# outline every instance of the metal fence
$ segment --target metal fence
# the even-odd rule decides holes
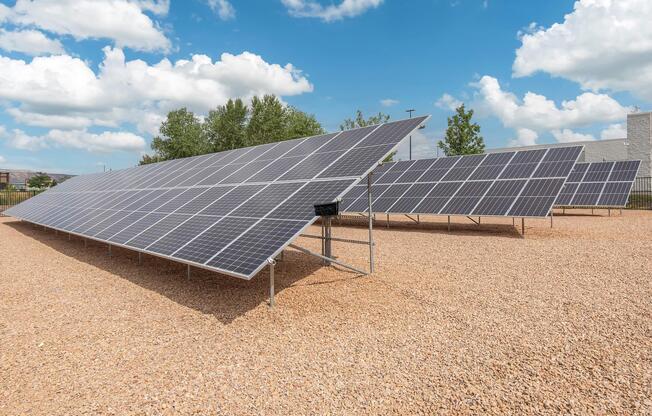
[[[652,209],[652,177],[638,177],[634,183],[627,208],[634,209]]]
[[[28,199],[36,195],[41,192],[35,190],[31,191],[7,190],[0,190],[0,216],[4,216],[3,211]]]

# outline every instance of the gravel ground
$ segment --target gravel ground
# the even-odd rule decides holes
[[[116,248],[111,259],[104,244],[92,243],[85,250],[82,241],[6,218],[0,220],[0,415],[107,414],[531,414],[652,414],[652,212],[625,211],[623,216],[590,216],[590,211],[574,210],[571,215],[556,216],[554,229],[545,220],[527,221],[524,240],[508,219],[484,219],[479,227],[460,217],[449,234],[442,219],[430,219],[420,226],[400,220],[386,229],[383,222],[377,223],[377,273],[362,277],[337,268],[321,266],[317,260],[290,250],[277,268],[277,308],[267,308],[267,272],[249,282],[197,270],[188,282],[184,266],[146,256],[144,266],[138,266],[136,253]],[[366,247],[334,244],[334,252],[344,260],[365,268]],[[335,237],[365,238],[364,227],[335,227]],[[311,239],[300,243],[315,250],[320,242]]]

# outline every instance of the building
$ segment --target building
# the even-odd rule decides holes
[[[20,190],[27,189],[27,183],[30,178],[39,174],[43,174],[44,172],[39,172],[20,170],[4,169],[0,168],[0,189],[5,189],[9,184]],[[60,183],[70,178],[75,175],[52,173],[44,173],[53,179],[58,183]]]
[[[558,147],[580,145],[584,145],[584,152],[580,157],[579,161],[584,162],[614,161],[621,160],[642,160],[638,175],[640,177],[652,177],[652,111],[643,113],[632,113],[627,116],[627,138],[616,139],[549,144],[515,147],[509,148],[487,149],[488,153],[512,150],[527,150],[539,148]]]

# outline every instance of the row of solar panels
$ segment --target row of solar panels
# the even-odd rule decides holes
[[[416,118],[341,132],[263,145],[143,166],[102,174],[84,175],[73,178],[8,210],[6,214],[38,224],[97,240],[247,279],[251,278],[300,233],[316,219],[313,207],[314,203],[331,202],[339,198],[397,147],[400,142],[425,121],[427,117]]]
[[[486,216],[546,217],[554,206],[625,207],[641,161],[600,162],[596,163],[574,163],[583,147],[567,147],[561,148],[438,158],[384,164],[375,170],[372,191],[374,213]],[[344,212],[363,213],[368,211],[367,186],[358,185],[342,199],[341,208]],[[568,174],[569,167],[573,167],[572,173]]]

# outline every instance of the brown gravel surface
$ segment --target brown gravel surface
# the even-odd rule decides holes
[[[318,260],[290,250],[277,267],[275,310],[267,308],[267,272],[249,282],[196,270],[188,282],[184,266],[146,256],[144,266],[138,266],[136,253],[115,248],[113,258],[107,256],[106,245],[90,242],[87,250],[80,239],[59,235],[7,218],[0,219],[0,415],[117,414],[558,414],[652,414],[652,212],[626,211],[623,216],[589,216],[590,212],[575,210],[572,215],[556,216],[554,229],[545,220],[528,221],[524,240],[508,220],[484,218],[480,228],[460,217],[449,234],[442,219],[430,219],[419,227],[399,220],[386,229],[381,221],[377,225],[377,273],[363,277],[332,267],[322,267]],[[334,252],[344,260],[365,268],[366,247],[335,243]],[[337,237],[365,238],[364,227],[334,228]],[[299,243],[316,250],[320,242],[311,240]]]

